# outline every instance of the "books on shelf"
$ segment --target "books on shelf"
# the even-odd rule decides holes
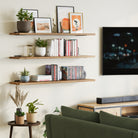
[[[52,80],[54,81],[59,80],[72,80],[85,79],[86,77],[86,73],[84,69],[84,66],[62,66],[60,67],[56,64],[52,64],[50,65],[46,65],[45,68],[45,73],[46,75],[50,75],[52,76]]]
[[[51,39],[47,40],[48,43],[46,52],[47,52],[46,56],[77,56],[79,55],[78,40],[76,39],[71,39],[67,40],[63,39]]]
[[[85,79],[86,77],[86,73],[83,66],[63,66],[61,67],[62,75],[62,80],[72,80]]]

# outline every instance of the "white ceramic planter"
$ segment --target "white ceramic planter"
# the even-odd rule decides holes
[[[32,123],[36,123],[37,121],[37,113],[26,113],[27,122]]]
[[[38,56],[45,56],[46,54],[46,47],[37,47],[36,45],[35,50],[35,55]]]

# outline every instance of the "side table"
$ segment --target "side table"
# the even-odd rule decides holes
[[[38,121],[35,123],[28,123],[25,119],[25,123],[21,125],[20,124],[16,124],[15,121],[12,121],[8,122],[8,125],[10,125],[10,133],[9,138],[12,138],[13,127],[15,126],[22,127],[28,127],[29,129],[29,134],[30,138],[32,138],[32,126],[36,126],[40,125],[40,122]]]

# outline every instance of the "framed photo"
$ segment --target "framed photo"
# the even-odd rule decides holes
[[[56,6],[56,10],[57,20],[57,29],[58,33],[69,33],[70,31],[70,24],[69,13],[75,12],[74,11],[74,7],[72,6]]]
[[[28,13],[31,13],[29,14],[33,13],[33,18],[39,17],[39,14],[37,9],[23,9],[23,11],[28,11]],[[32,18],[31,23],[31,31],[29,32],[34,32],[34,22]]]
[[[69,17],[70,15],[70,32],[73,33],[83,33],[83,13],[70,13]]]
[[[39,18],[34,18],[35,34],[36,33],[52,33],[52,25],[51,18],[47,17],[41,17]]]

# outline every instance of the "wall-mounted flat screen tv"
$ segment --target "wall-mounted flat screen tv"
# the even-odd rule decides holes
[[[103,75],[109,75],[134,74],[138,74],[138,27],[103,27],[103,53],[102,57],[103,61]]]

